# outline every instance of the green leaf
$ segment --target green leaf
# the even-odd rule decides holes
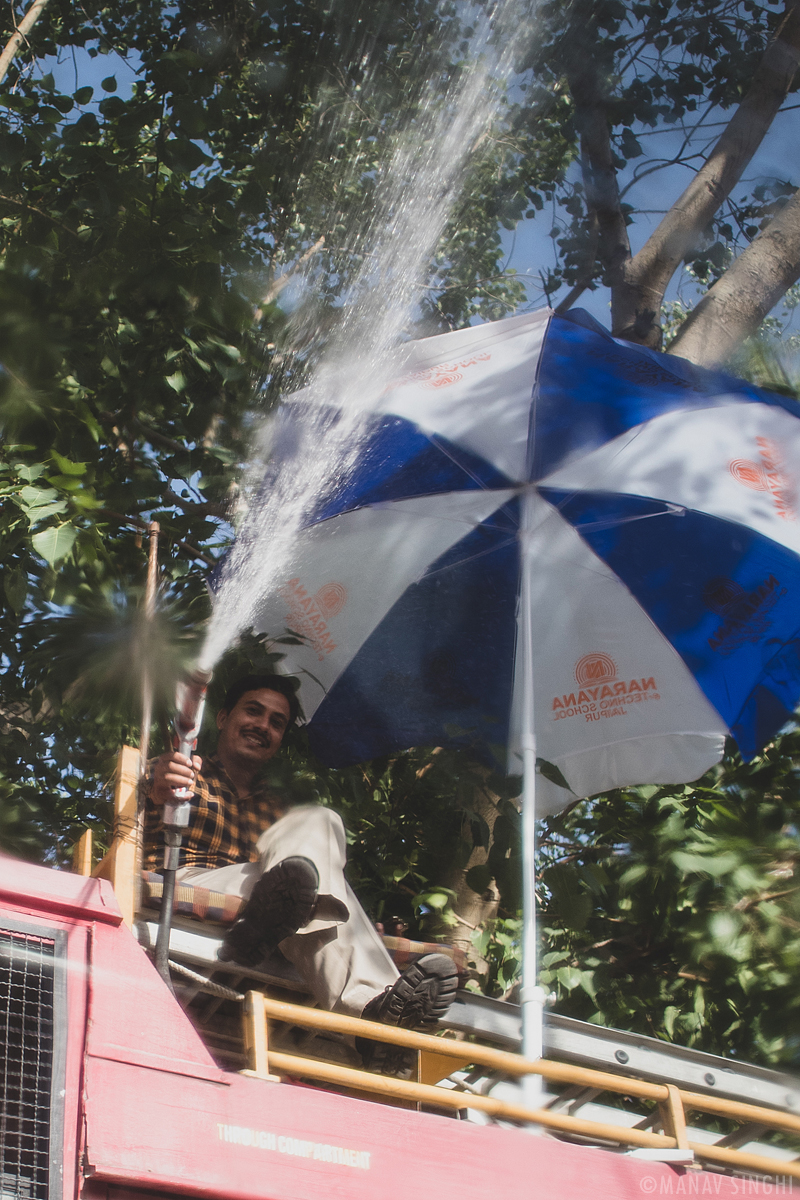
[[[62,475],[49,475],[47,478],[50,483],[61,491],[65,491],[69,493],[77,492],[85,487],[84,481],[72,475]]]
[[[471,868],[467,872],[465,877],[468,885],[471,889],[479,895],[485,893],[492,883],[493,877],[493,873],[489,867],[485,865],[478,865]]]
[[[580,985],[593,1002],[597,1004],[597,996],[595,984],[595,972],[590,970],[582,970],[580,973]]]
[[[674,1034],[675,1021],[680,1014],[680,1010],[675,1005],[668,1005],[664,1011],[664,1027],[671,1040]]]
[[[30,97],[15,93],[11,93],[5,92],[0,98],[0,105],[16,111],[31,109],[34,105],[34,100]]]
[[[733,871],[741,861],[738,854],[731,852],[727,852],[715,855],[700,855],[677,850],[672,855],[673,862],[684,872],[705,874],[715,877],[720,877]]]
[[[29,485],[22,488],[18,494],[23,506],[27,509],[42,507],[49,504],[60,502],[61,499],[58,492],[54,488],[48,487],[38,487]]]
[[[15,613],[20,613],[24,607],[28,591],[28,581],[26,573],[19,567],[4,573],[4,591],[9,604]]]
[[[712,915],[709,921],[709,930],[714,940],[724,946],[729,944],[740,934],[742,927],[742,921],[740,915],[729,912],[719,912]]]
[[[44,465],[40,463],[34,464],[28,464],[19,462],[13,464],[18,476],[27,482],[31,483],[42,475],[46,469]],[[34,447],[29,447],[29,449],[34,449]]]
[[[567,951],[556,951],[544,954],[541,959],[542,965],[545,967],[550,967],[559,962],[563,961],[567,956]]]
[[[86,474],[87,467],[86,462],[74,462],[60,454],[56,450],[52,450],[50,456],[62,474],[67,475],[81,476]]]
[[[61,497],[56,489],[31,486],[25,486],[18,494],[17,498],[25,509],[29,522],[35,524],[57,513],[62,513],[66,511],[68,506],[66,500]]]
[[[552,893],[560,914],[566,923],[579,930],[584,928],[591,912],[592,904],[591,897],[581,886],[580,880],[574,868],[564,865],[557,865],[544,871],[544,881]]]
[[[54,515],[65,513],[68,508],[67,500],[59,500],[58,502],[28,509],[27,514],[30,525],[33,526],[38,524]]]
[[[558,968],[555,973],[558,980],[568,992],[581,985],[582,979],[582,975],[581,971],[574,967],[564,967]]]
[[[117,79],[112,75],[105,78],[101,81],[101,86],[104,91],[111,93],[117,91]]]
[[[656,785],[647,785],[645,786],[639,786],[635,788],[636,793],[646,800],[648,800],[654,796],[659,790]]]
[[[114,120],[123,116],[127,112],[125,102],[120,98],[115,96],[111,96],[101,101],[98,105],[98,109],[105,118]]]
[[[33,536],[32,543],[35,550],[50,566],[55,566],[65,558],[71,551],[77,535],[77,531],[71,523],[65,523],[60,525],[46,528]]]
[[[185,390],[187,383],[185,376],[180,371],[166,377],[166,382],[175,392],[179,394]]]
[[[539,773],[543,775],[546,779],[574,795],[568,783],[559,768],[555,765],[542,758],[537,758],[536,763],[536,768]]]

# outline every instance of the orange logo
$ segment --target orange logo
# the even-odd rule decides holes
[[[344,607],[347,601],[347,591],[341,583],[331,582],[322,586],[314,596],[318,606],[325,616],[329,617],[338,615]]]
[[[450,371],[434,375],[429,379],[422,382],[422,386],[428,389],[436,389],[449,386],[460,381],[463,377],[461,373],[456,371]]]
[[[463,371],[477,364],[491,359],[491,354],[487,352],[481,352],[459,361],[444,363],[425,369],[409,373],[392,382],[386,390],[387,393],[399,387],[409,384],[416,384],[427,389],[437,389],[450,386],[460,381],[463,377]]]
[[[769,484],[766,473],[761,465],[750,460],[738,459],[732,461],[729,465],[730,472],[738,482],[753,490],[760,491],[769,491]]]
[[[599,721],[604,718],[627,717],[629,706],[661,700],[654,677],[643,677],[626,680],[617,678],[618,670],[615,662],[608,654],[601,652],[592,652],[581,657],[575,664],[574,676],[579,686],[579,692],[570,692],[553,698],[551,706],[554,721],[583,716],[586,722]]]
[[[314,596],[309,595],[299,578],[294,578],[278,590],[279,594],[287,604],[290,629],[305,641],[316,653],[320,662],[337,648],[327,624],[327,620],[341,612],[347,601],[347,592],[343,585],[337,582],[331,582],[322,586]]]
[[[771,439],[759,437],[755,439],[760,455],[760,462],[742,459],[733,460],[729,465],[730,474],[742,485],[752,490],[771,493],[778,516],[787,521],[796,520],[793,508],[794,498],[794,489],[783,468],[778,447]]]
[[[617,674],[617,668],[612,658],[604,653],[595,652],[585,655],[577,663],[575,669],[575,679],[581,686],[603,683],[616,678]]]

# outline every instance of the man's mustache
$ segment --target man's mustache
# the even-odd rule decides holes
[[[241,736],[251,736],[258,740],[263,745],[268,748],[271,744],[271,739],[269,734],[265,734],[260,730],[249,727],[244,727],[240,730]]]

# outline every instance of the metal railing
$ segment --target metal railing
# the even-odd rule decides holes
[[[441,1109],[476,1109],[495,1119],[534,1124],[563,1135],[610,1145],[659,1150],[684,1150],[698,1160],[720,1168],[800,1179],[800,1161],[784,1161],[729,1146],[693,1141],[685,1117],[689,1111],[800,1137],[800,1116],[734,1100],[690,1092],[669,1084],[660,1084],[544,1059],[534,1062],[507,1051],[393,1027],[268,998],[252,990],[245,997],[243,1021],[250,1075],[270,1081],[288,1077],[306,1078],[390,1102],[420,1104]],[[533,1073],[552,1083],[624,1096],[656,1104],[662,1132],[589,1120],[545,1108],[533,1109],[491,1096],[435,1086],[436,1082],[467,1066],[481,1067],[504,1076],[519,1078]],[[370,1039],[417,1052],[417,1080],[405,1080],[316,1059],[269,1050],[269,1019],[309,1029]]]

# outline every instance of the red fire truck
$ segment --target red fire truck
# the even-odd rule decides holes
[[[127,842],[121,834],[101,875],[116,874],[115,888],[107,878],[55,870],[0,857],[0,1031],[3,1089],[0,1117],[0,1177],[2,1200],[132,1200],[137,1197],[194,1196],[228,1200],[321,1200],[328,1195],[356,1200],[483,1200],[494,1193],[571,1200],[588,1186],[599,1200],[697,1193],[723,1197],[787,1193],[800,1184],[800,1082],[786,1075],[550,1015],[547,1022],[546,1058],[529,1064],[519,1054],[519,1013],[515,1006],[461,992],[438,1036],[371,1025],[314,1009],[297,979],[277,968],[249,972],[215,961],[220,930],[177,913],[170,946],[177,996],[155,970],[149,950],[158,916],[140,900],[137,912],[121,883]],[[347,1059],[356,1033],[382,1036],[416,1052],[417,1068],[411,1080],[370,1074]],[[543,1078],[545,1091],[536,1110],[526,1107],[518,1081],[531,1072]],[[118,778],[118,815],[126,804],[124,760]],[[128,773],[128,802],[136,784]]]

